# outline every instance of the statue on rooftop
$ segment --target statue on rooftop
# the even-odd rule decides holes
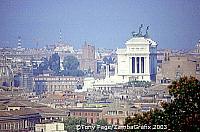
[[[134,30],[132,33],[133,38],[134,37],[138,36],[137,35],[137,34]]]
[[[140,28],[139,26],[139,31],[137,36],[140,36],[138,37],[142,36],[142,31],[141,30],[143,26],[143,24],[141,24]]]
[[[147,26],[146,30],[146,34],[143,36],[147,38],[149,37],[148,31],[149,29],[149,26]]]
[[[139,28],[139,32],[137,33],[133,31],[132,34],[133,37],[141,37],[142,35],[142,31],[141,30],[143,26],[143,24],[141,24],[141,26]]]

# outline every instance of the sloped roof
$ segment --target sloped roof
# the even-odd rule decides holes
[[[38,114],[39,116],[39,113],[33,109],[29,108],[26,108],[18,110],[6,111],[0,111],[0,119],[5,117],[18,118],[22,116],[25,116]]]
[[[13,102],[9,102],[7,106],[10,107],[28,107],[28,105],[21,102],[15,101]]]

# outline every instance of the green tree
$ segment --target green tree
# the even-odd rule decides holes
[[[109,59],[105,56],[103,59],[103,63],[105,64],[109,64]]]
[[[109,125],[107,121],[104,119],[101,119],[97,120],[98,121],[94,124],[99,125],[100,125],[104,126]]]
[[[198,80],[196,78],[192,77],[188,78],[189,77],[183,77],[178,80],[179,81],[175,81],[167,88],[169,88],[169,92],[174,99],[171,103],[163,103],[162,106],[164,110],[157,110],[148,112],[141,114],[136,114],[135,117],[131,118],[127,118],[125,124],[129,124],[127,125],[134,124],[144,125],[146,124],[163,125],[167,125],[167,130],[170,131],[196,131],[194,132],[200,131],[200,100],[199,102],[200,96],[200,84]]]
[[[75,56],[69,55],[70,56],[66,56],[63,61],[63,66],[65,70],[77,70],[79,66],[79,62],[77,58]]]
[[[38,70],[39,74],[42,74],[44,70],[48,70],[49,64],[49,63],[48,59],[43,57],[41,60],[42,61],[39,65]]]
[[[58,53],[56,53],[52,54],[52,55],[49,59],[49,65],[50,69],[55,73],[53,74],[59,74],[60,68],[60,55],[59,57]]]
[[[187,78],[189,77],[183,77],[178,81],[174,81],[169,87],[169,92],[174,98],[174,100],[169,104],[165,104],[163,105],[165,117],[165,123],[168,124],[168,128],[171,130],[190,131],[200,131],[200,100],[199,102],[200,96],[200,85],[199,80],[193,77]]]
[[[96,129],[91,131],[92,132],[114,132],[114,130],[104,130],[97,127],[106,126],[108,126],[109,125],[107,121],[104,119],[101,119],[97,120],[98,121],[94,124],[96,127]]]
[[[62,72],[63,75],[66,76],[83,76],[84,74],[84,72],[78,69],[79,65],[79,61],[78,60],[75,56],[69,55],[70,56],[66,56],[63,61],[63,65],[64,69]]]
[[[77,132],[77,125],[86,125],[87,123],[86,119],[84,118],[78,118],[72,117],[68,117],[64,122],[65,130],[67,130],[69,132]]]

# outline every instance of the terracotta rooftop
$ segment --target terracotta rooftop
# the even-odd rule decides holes
[[[28,105],[21,102],[15,101],[13,102],[9,102],[7,106],[10,107],[28,107]]]
[[[0,120],[2,120],[6,118],[7,117],[17,119],[15,118],[20,118],[26,116],[30,116],[35,115],[39,116],[39,113],[38,112],[34,110],[29,108],[25,108],[25,109],[16,110],[8,111],[0,111]]]
[[[10,100],[10,97],[4,96],[5,95],[0,95],[0,101],[3,100]]]
[[[100,108],[71,108],[67,109],[71,112],[73,111],[77,111],[88,112],[100,112],[104,111]]]
[[[66,113],[65,110],[54,109],[49,107],[44,107],[46,108],[34,108],[34,110],[41,114],[57,114],[55,115],[60,114],[65,114]]]

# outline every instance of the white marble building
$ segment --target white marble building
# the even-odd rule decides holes
[[[117,49],[118,67],[117,71],[117,75],[122,77],[125,81],[137,80],[150,81],[155,81],[156,79],[157,59],[156,55],[157,51],[157,43],[149,38],[148,39],[148,35],[135,34],[130,40],[126,41],[125,46],[126,44],[126,48],[122,49]]]
[[[140,32],[142,25],[139,30],[139,33],[133,35],[131,39],[125,42],[126,48],[121,49],[117,49],[117,62],[114,76],[110,76],[109,73],[109,65],[106,65],[106,77],[103,79],[97,79],[85,78],[84,81],[84,89],[85,91],[90,90],[111,90],[111,92],[113,88],[116,88],[122,84],[127,83],[127,82],[136,80],[141,81],[147,81],[151,82],[152,81],[156,82],[157,66],[157,43],[148,37],[148,28],[147,26],[146,34],[142,36],[141,30]]]

